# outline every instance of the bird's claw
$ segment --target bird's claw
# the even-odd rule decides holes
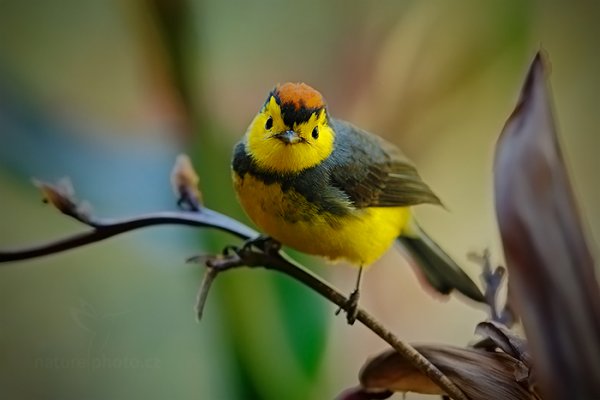
[[[281,248],[281,243],[272,238],[268,236],[259,235],[258,237],[247,240],[241,247],[240,251],[248,251],[254,248],[259,250],[265,253],[278,252]]]
[[[241,247],[233,245],[228,245],[223,248],[222,253],[222,257],[229,257],[233,255],[238,255],[238,256],[242,253],[249,252],[253,250],[257,250],[261,251],[265,253],[276,252],[281,248],[281,244],[275,240],[267,236],[261,236],[254,238],[246,240]]]
[[[229,256],[234,253],[237,254],[240,250],[241,249],[237,246],[232,245],[228,245],[224,247],[222,251],[222,255],[226,257]]]
[[[358,303],[360,295],[359,290],[354,290],[350,295],[343,307],[338,308],[338,309],[334,315],[338,315],[342,310],[346,310],[346,317],[348,325],[353,325],[356,320],[358,313]]]

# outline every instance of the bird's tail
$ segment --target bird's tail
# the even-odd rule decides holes
[[[455,289],[464,295],[478,302],[485,302],[484,297],[480,289],[462,269],[429,237],[413,219],[410,224],[410,228],[406,229],[398,239],[405,249],[407,249],[414,261],[420,269],[428,283],[439,292],[443,294],[448,294]]]

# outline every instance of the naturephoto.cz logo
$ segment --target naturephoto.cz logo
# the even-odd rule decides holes
[[[34,364],[35,368],[54,369],[156,369],[160,368],[160,361],[158,358],[116,357],[111,357],[104,355],[95,357],[76,357],[70,358],[60,357],[36,358]]]
[[[128,311],[110,313],[102,312],[85,300],[81,300],[76,307],[72,307],[70,311],[73,322],[84,331],[87,339],[87,345],[83,356],[69,357],[54,356],[48,357],[39,357],[34,360],[34,367],[45,369],[146,369],[160,369],[160,360],[156,357],[118,356],[106,354],[110,349],[109,343],[114,334],[119,332],[119,326],[127,316]]]

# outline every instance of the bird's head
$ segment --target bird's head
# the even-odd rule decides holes
[[[329,156],[333,150],[335,133],[329,125],[326,107],[323,98],[319,92],[304,83],[285,83],[274,88],[269,95],[264,105],[250,125],[246,133],[246,141],[247,151],[259,167],[276,173],[296,173],[319,164]]]

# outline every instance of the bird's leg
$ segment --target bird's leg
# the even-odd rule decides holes
[[[363,267],[361,264],[358,272],[355,289],[351,293],[344,307],[340,307],[336,312],[336,315],[340,313],[342,309],[346,310],[347,319],[348,325],[353,325],[356,319],[358,312],[358,302],[360,295],[360,285],[362,277]]]

